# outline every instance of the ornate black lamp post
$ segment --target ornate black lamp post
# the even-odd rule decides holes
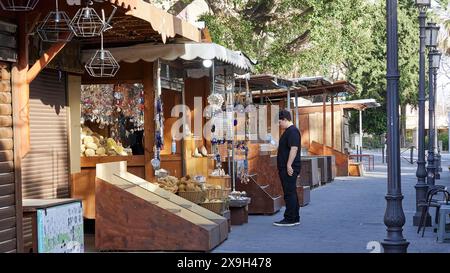
[[[438,53],[435,49],[437,45],[437,38],[439,27],[434,23],[429,22],[427,26],[426,31],[426,46],[430,48],[428,56],[429,60],[429,125],[428,140],[429,144],[427,162],[428,160],[427,171],[427,183],[429,187],[435,185],[435,173],[436,165],[435,167],[434,144],[434,136],[435,132],[434,127],[434,112],[435,100],[434,79],[434,74],[435,66],[439,67],[439,63],[435,63],[440,60],[440,54],[438,58]]]
[[[398,58],[398,36],[397,13],[397,0],[386,0],[387,26],[387,101],[388,118],[387,131],[388,135],[387,139],[388,155],[388,191],[386,196],[387,206],[384,218],[384,222],[387,227],[387,238],[381,243],[386,253],[406,253],[409,243],[403,237],[402,233],[405,222],[405,217],[402,206],[403,196],[401,192],[400,161],[399,124],[399,98],[398,87],[399,83]]]
[[[434,144],[433,143],[434,148],[437,152],[434,157],[434,174],[435,174],[434,178],[436,179],[440,179],[440,152],[439,147],[434,145],[439,145],[436,141],[438,132],[436,128],[436,108],[437,86],[437,74],[440,66],[441,56],[442,55],[438,50],[434,50],[432,57],[433,58],[432,62],[433,74],[433,93],[434,97],[433,104],[433,130],[434,136],[433,140]]]
[[[431,4],[431,0],[416,0],[415,3],[419,10],[420,39],[419,60],[419,81],[418,104],[418,114],[419,118],[418,129],[418,155],[416,176],[417,178],[417,183],[415,187],[416,191],[416,212],[413,218],[413,225],[418,226],[420,221],[421,211],[418,204],[426,199],[427,187],[425,180],[427,174],[426,170],[425,151],[425,82],[425,35],[426,11]],[[426,220],[426,225],[431,226],[431,217],[428,213]]]

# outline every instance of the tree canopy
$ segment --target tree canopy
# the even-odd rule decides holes
[[[334,79],[346,79],[357,86],[357,94],[350,96],[351,99],[364,98],[375,98],[383,107],[365,111],[364,132],[382,135],[386,130],[386,30],[385,1],[369,0],[247,0],[222,1],[210,0],[208,2],[214,14],[203,16],[214,42],[221,44],[229,48],[242,51],[259,62],[256,68],[256,73],[269,73],[290,77],[321,75]],[[419,34],[417,10],[414,6],[414,1],[400,0],[398,12],[399,34],[399,60],[400,82],[399,87],[401,104],[417,105],[418,67],[418,41]]]

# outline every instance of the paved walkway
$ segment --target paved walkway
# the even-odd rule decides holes
[[[366,253],[372,251],[367,249],[368,243],[372,241],[382,242],[386,235],[386,228],[383,221],[386,205],[384,197],[387,191],[387,167],[381,163],[381,157],[376,155],[375,160],[376,165],[374,171],[366,173],[366,177],[346,177],[338,178],[332,183],[311,191],[311,204],[301,209],[301,225],[294,227],[273,227],[272,222],[282,218],[283,211],[271,216],[249,216],[249,223],[241,226],[233,226],[228,239],[213,251],[217,253],[232,252],[290,252],[295,253],[299,252],[354,253]],[[403,206],[406,218],[403,236],[411,243],[407,252],[450,252],[450,243],[440,244],[436,242],[436,236],[429,227],[423,239],[416,232],[417,228],[412,226],[412,219],[415,212],[415,203],[416,165],[411,165],[402,159],[402,191],[404,195]],[[441,179],[436,184],[446,185],[450,186],[450,174],[448,168],[450,164],[450,155],[443,155]]]

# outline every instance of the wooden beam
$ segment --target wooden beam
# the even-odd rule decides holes
[[[53,59],[64,47],[67,44],[64,42],[58,42],[60,43],[56,43],[45,52],[37,62],[28,70],[27,75],[27,83],[30,84],[37,76]]]
[[[322,138],[323,150],[323,154],[325,154],[326,138],[326,93],[324,92],[322,96],[323,102],[323,111],[322,109],[323,114],[323,118],[322,133]]]
[[[207,27],[205,27],[205,28],[201,30],[202,36],[202,42],[205,43],[212,43],[212,39],[209,31]]]
[[[18,40],[18,61],[13,67],[11,72],[12,94],[13,122],[14,127],[13,134],[14,139],[13,143],[14,153],[14,166],[16,213],[16,248],[17,252],[24,252],[23,235],[23,229],[22,225],[23,220],[22,197],[22,180],[21,171],[22,158],[27,154],[30,149],[29,126],[29,114],[28,110],[29,86],[26,81],[26,74],[28,67],[28,37],[26,28],[27,16],[23,13],[19,15]]]
[[[335,145],[334,144],[335,137],[334,134],[334,96],[332,93],[331,98],[331,146],[334,150]]]
[[[25,15],[19,15],[18,40],[18,60],[12,71],[12,85],[13,107],[13,120],[15,132],[16,132],[14,141],[19,144],[16,151],[21,159],[30,151],[29,118],[29,85],[27,81],[28,61],[28,42],[27,23],[27,19]]]

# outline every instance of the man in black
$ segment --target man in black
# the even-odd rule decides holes
[[[297,176],[299,175],[301,166],[300,157],[301,138],[299,130],[292,124],[290,111],[285,110],[281,110],[279,114],[279,123],[281,128],[285,130],[280,139],[279,144],[277,158],[277,165],[280,178],[282,185],[286,207],[283,220],[273,223],[277,226],[292,226],[299,225],[300,221],[299,210],[300,209],[296,187]]]

